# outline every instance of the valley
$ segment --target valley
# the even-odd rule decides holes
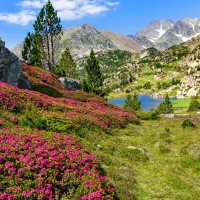
[[[50,51],[45,53],[37,49],[37,44],[33,44],[26,55],[31,56],[27,60],[35,61],[39,56],[42,66],[35,66],[24,62],[21,53],[24,43],[18,44],[11,52],[5,47],[5,43],[0,39],[0,199],[11,200],[25,199],[74,200],[142,200],[160,199],[181,200],[197,200],[200,195],[200,146],[200,34],[200,19],[194,18],[183,18],[176,23],[168,19],[154,21],[133,35],[126,36],[105,30],[99,30],[88,24],[65,29],[60,37],[57,48],[40,48],[51,50],[53,56],[55,52],[55,63],[51,61]],[[147,111],[141,109],[140,100],[136,99],[142,94],[155,98],[158,102],[154,108]],[[111,104],[108,99],[124,97],[126,103],[121,107]],[[71,77],[64,77],[70,64],[76,67],[76,80]],[[41,37],[37,35],[26,39],[28,45],[33,41],[40,41]],[[68,87],[66,83],[69,79],[77,83],[79,87]],[[44,41],[48,44],[49,39],[43,34]],[[179,100],[172,100],[168,97],[175,97]],[[61,73],[57,73],[55,69],[61,69]],[[68,48],[66,55],[61,54]],[[62,57],[64,62],[58,61]],[[45,61],[47,54],[49,58]]]

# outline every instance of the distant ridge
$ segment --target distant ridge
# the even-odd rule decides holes
[[[58,50],[57,51],[59,55],[58,57],[60,57],[62,52],[64,51],[66,47],[70,47],[71,54],[75,57],[82,57],[85,55],[89,55],[91,49],[92,49],[96,52],[110,50],[117,50],[117,49],[130,51],[131,52],[138,52],[144,49],[136,40],[110,31],[100,31],[96,29],[92,26],[87,24],[83,24],[85,25],[69,28],[70,29],[65,29],[63,30],[63,34],[60,41]],[[18,56],[18,57],[22,58],[21,53],[22,48],[24,43],[20,43],[10,50]]]

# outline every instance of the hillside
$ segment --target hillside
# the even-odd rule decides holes
[[[195,96],[199,94],[200,88],[199,57],[200,36],[195,37],[182,44],[173,46],[169,48],[164,51],[159,51],[154,48],[150,48],[142,51],[138,53],[133,54],[130,62],[130,66],[136,66],[135,70],[129,71],[133,77],[133,81],[125,86],[125,87],[117,80],[118,87],[119,89],[113,93],[110,94],[110,97],[115,96],[123,96],[127,94],[124,92],[132,92],[136,91],[139,93],[144,93],[153,95],[156,97],[162,97],[165,93],[169,93],[172,96],[182,97],[180,98]],[[122,76],[127,77],[128,73],[122,71],[119,67],[118,72]],[[119,75],[117,79],[120,80],[120,76]],[[108,87],[112,88],[112,84]],[[123,66],[126,66],[125,62]]]
[[[137,118],[131,113],[113,105],[109,104],[97,96],[79,91],[67,91],[61,84],[56,76],[43,69],[23,64],[23,73],[27,75],[32,87],[32,90],[19,89],[0,81],[0,139],[1,143],[0,152],[0,165],[1,169],[0,174],[1,185],[0,190],[0,198],[7,199],[20,199],[24,197],[30,198],[53,199],[69,198],[74,199],[91,199],[95,198],[108,199],[113,199],[115,195],[114,189],[106,177],[101,173],[95,156],[88,153],[88,150],[77,144],[77,140],[72,137],[73,136],[82,141],[89,142],[92,133],[96,139],[102,134],[105,135],[113,129],[125,127],[127,123],[137,122]]]
[[[77,58],[78,57],[82,57],[85,55],[89,55],[89,54],[92,48],[95,52],[120,49],[121,50],[127,50],[131,52],[138,52],[143,49],[139,43],[133,39],[116,33],[110,32],[100,31],[90,25],[86,24],[81,25],[83,26],[79,26],[66,29],[63,30],[63,34],[61,37],[57,51],[58,58],[60,58],[63,51],[68,47],[70,48],[70,51],[73,57]],[[19,58],[22,58],[21,53],[21,51],[23,47],[23,43],[19,43],[21,44],[16,45],[11,51],[16,54]]]
[[[134,114],[108,103],[97,96],[79,91],[68,91],[60,83],[57,76],[43,69],[23,64],[23,73],[28,77],[33,90],[25,90],[0,82],[0,180],[0,198],[17,200],[25,198],[30,199],[79,199],[83,200],[104,199],[124,200],[135,199],[152,199],[163,198],[192,199],[196,200],[200,194],[198,184],[200,180],[199,173],[199,156],[198,152],[199,136],[199,116],[192,113],[186,116],[176,115],[172,120],[161,116],[158,120],[139,121]],[[186,118],[191,119],[196,127],[183,129],[181,125]],[[123,54],[124,60],[128,59],[127,54]]]

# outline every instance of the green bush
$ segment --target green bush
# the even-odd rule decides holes
[[[189,107],[187,111],[189,112],[194,111],[196,111],[200,109],[200,103],[195,99],[193,99],[190,103]]]
[[[137,111],[136,114],[139,119],[144,120],[155,120],[159,119],[159,115],[154,111],[147,112],[140,110],[141,111]]]
[[[192,120],[187,119],[183,121],[182,126],[184,128],[189,127],[193,127],[193,128],[197,126],[191,121]]]
[[[147,82],[143,85],[144,90],[145,89],[151,89],[151,84],[149,81]]]
[[[103,94],[104,92],[106,96],[109,95],[110,92],[111,94],[112,90],[109,86],[103,89]]]
[[[125,90],[126,93],[130,93],[130,90],[128,89]]]
[[[135,93],[134,96],[128,95],[127,96],[124,103],[123,104],[123,108],[124,108],[131,111],[136,111],[141,110],[141,104],[140,100],[139,100],[137,95]]]
[[[51,115],[47,117],[47,123],[46,121],[48,128],[49,131],[58,132],[66,132],[71,129],[72,129],[73,125],[70,121],[70,120],[65,119],[67,120],[65,120],[61,118],[53,116],[51,116]]]
[[[26,111],[24,115],[23,115],[19,121],[19,124],[23,127],[28,127],[32,129],[36,128],[40,130],[46,130],[47,128],[47,121],[46,119],[41,112],[38,111],[34,108],[33,108],[31,104],[27,104]]]
[[[162,114],[166,114],[173,113],[173,109],[171,101],[169,99],[168,93],[165,98],[164,102],[162,102],[158,105],[156,111],[158,112],[156,113]]]

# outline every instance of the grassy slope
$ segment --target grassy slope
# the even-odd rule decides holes
[[[166,119],[166,117],[156,121],[142,121],[140,125],[130,124],[122,129],[117,126],[105,131],[97,126],[91,128],[90,126],[81,128],[78,132],[72,129],[66,132],[77,138],[84,147],[89,148],[89,152],[96,154],[101,167],[99,170],[107,175],[112,185],[116,188],[118,198],[123,200],[136,199],[140,199],[144,200],[149,199],[192,199],[196,200],[200,195],[200,190],[199,186],[200,180],[200,170],[199,166],[200,162],[199,148],[200,136],[199,137],[200,127],[198,116],[189,116],[197,124],[197,128],[182,129],[181,124],[185,118]],[[101,106],[105,106],[109,109],[120,110],[117,108],[109,105],[100,99],[92,95],[79,92],[66,92],[64,88],[60,88],[59,84],[53,78],[50,74],[40,69],[37,69],[38,73],[24,69],[29,76],[35,77],[35,81],[31,84],[39,87],[33,88],[39,91],[42,84],[42,91],[48,93],[50,88],[56,90],[59,97],[65,97],[83,101],[88,103],[92,102]],[[8,110],[1,114],[0,121],[3,115],[4,126],[11,126],[13,117],[15,118],[20,117]],[[49,77],[49,81],[46,79],[41,82],[40,75]],[[52,88],[52,80],[54,80]]]
[[[200,180],[200,163],[199,146],[200,138],[199,134],[200,130],[200,125],[194,129],[183,129],[181,125],[184,119],[167,119],[163,118],[158,121],[142,121],[142,125],[131,125],[124,129],[116,132],[110,137],[98,140],[94,140],[97,142],[93,145],[93,151],[97,156],[101,162],[101,164],[107,173],[109,178],[116,188],[121,199],[139,199],[143,200],[150,199],[182,199],[184,200],[191,199],[195,200],[199,198],[200,194],[200,190],[199,186]],[[129,149],[130,146],[137,149]]]

